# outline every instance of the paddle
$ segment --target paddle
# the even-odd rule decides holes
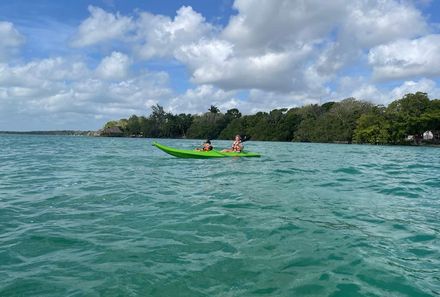
[[[251,136],[248,137],[246,134],[244,137],[243,136],[241,141],[242,143],[251,139]]]

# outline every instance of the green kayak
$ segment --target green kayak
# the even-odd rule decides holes
[[[169,154],[176,157],[181,158],[195,158],[199,159],[212,158],[237,157],[260,157],[260,155],[256,153],[248,152],[222,152],[217,150],[205,151],[188,150],[182,149],[178,149],[170,147],[160,144],[154,141],[152,145]]]

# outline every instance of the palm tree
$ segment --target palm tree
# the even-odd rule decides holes
[[[220,113],[220,112],[219,108],[214,105],[211,105],[209,109],[207,110],[211,113],[215,113],[214,114]]]

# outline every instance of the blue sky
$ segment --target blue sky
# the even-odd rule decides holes
[[[120,1],[116,0],[76,1],[0,1],[0,126],[0,130],[98,129],[108,120],[128,117],[132,114],[148,115],[152,104],[161,104],[169,111],[176,113],[185,112],[196,113],[205,112],[212,103],[219,106],[222,111],[237,107],[244,113],[340,100],[350,97],[385,105],[409,92],[424,91],[432,98],[440,98],[440,1],[418,0],[325,1],[271,0]]]

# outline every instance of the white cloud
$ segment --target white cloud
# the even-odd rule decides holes
[[[28,63],[15,66],[10,66],[6,64],[0,64],[0,86],[9,87],[16,87],[25,86],[44,89],[48,82],[55,83],[62,83],[65,81],[72,81],[80,79],[85,76],[89,75],[89,71],[85,63],[78,61],[69,61],[60,57],[54,58],[33,61]]]
[[[118,13],[115,14],[109,13],[98,7],[89,6],[90,17],[81,23],[75,36],[71,44],[76,47],[81,47],[90,46],[99,43],[105,42],[119,38],[123,38],[125,34],[134,28],[134,25],[130,17],[122,16]]]
[[[137,23],[137,38],[141,41],[141,45],[137,47],[137,51],[140,56],[145,59],[149,59],[155,57],[172,57],[174,53],[180,46],[188,44],[192,42],[196,42],[203,37],[206,38],[216,30],[213,25],[206,23],[203,16],[195,11],[190,7],[183,6],[178,10],[176,15],[173,20],[167,16],[155,15],[148,13],[141,13]]]
[[[279,50],[288,48],[291,43],[295,44],[299,42],[306,43],[327,38],[327,34],[331,32],[335,26],[339,24],[346,10],[346,1],[339,0],[333,1],[327,1],[311,0],[307,1],[293,0],[263,0],[259,1],[249,0],[235,0],[234,5],[238,12],[238,15],[232,16],[228,25],[221,36],[240,47],[249,51],[274,50]]]
[[[418,81],[406,81],[401,85],[393,89],[390,93],[390,101],[402,98],[406,94],[419,92],[419,91],[427,93],[432,98],[440,98],[440,88],[435,81],[425,78]]]
[[[211,105],[217,106],[222,112],[226,112],[227,109],[236,108],[239,104],[239,100],[235,96],[235,92],[227,92],[209,85],[202,85],[193,89],[189,89],[183,94],[175,97],[170,100],[167,105],[169,111],[176,113],[195,113],[206,112]]]
[[[0,22],[0,37],[2,41],[0,45],[3,47],[17,47],[22,45],[24,41],[24,38],[17,30],[12,23],[8,22]]]
[[[319,103],[321,94],[310,95],[305,93],[290,93],[268,92],[254,89],[249,91],[247,98],[240,99],[237,91],[225,91],[212,85],[200,85],[193,89],[188,89],[184,94],[176,96],[166,103],[166,107],[168,111],[176,113],[195,113],[206,112],[211,105],[217,106],[223,113],[229,109],[234,108],[238,108],[242,113],[247,114],[255,113],[259,111],[268,111],[275,108],[286,108],[300,106],[304,104],[314,104]]]
[[[440,75],[440,34],[435,35],[430,35],[412,40],[400,40],[376,47],[370,50],[369,57],[369,63],[373,66],[374,72],[374,77],[378,80],[382,80],[406,78],[416,76],[436,76]]]
[[[303,64],[313,49],[307,45],[295,48],[290,52],[267,52],[257,55],[242,55],[234,48],[233,44],[223,40],[214,39],[212,40],[205,40],[182,47],[176,55],[176,58],[184,63],[191,70],[193,82],[199,84],[213,84],[226,90],[239,89],[244,89],[281,90],[302,89],[307,86],[304,80],[303,72],[301,74]],[[294,66],[300,67],[299,71]]]
[[[421,12],[407,2],[390,0],[375,0],[373,1],[352,1],[349,7],[349,12],[345,21],[342,35],[352,43],[355,41],[362,47],[367,48],[402,38],[412,38],[428,32],[428,26]]]
[[[11,55],[15,53],[18,48],[24,44],[25,39],[14,26],[13,23],[0,21],[0,61],[6,61]]]
[[[277,108],[289,108],[301,106],[305,104],[315,104],[320,103],[321,99],[324,94],[310,94],[303,92],[292,92],[288,93],[272,92],[268,92],[254,89],[250,91],[248,99],[243,102],[240,106],[240,110],[243,110],[244,113],[255,113],[259,111],[268,111]]]
[[[190,72],[192,82],[199,85],[210,84],[225,90],[256,89],[266,91],[292,93],[326,91],[326,83],[337,78],[339,72],[365,58],[365,49],[402,38],[412,38],[427,31],[428,26],[421,12],[409,3],[390,0],[353,1],[348,3],[342,0],[324,2],[316,0],[307,1],[293,0],[261,0],[257,6],[255,0],[235,0],[234,7],[239,12],[231,17],[226,27],[221,29],[207,22],[203,16],[189,7],[181,7],[174,18],[142,12],[134,19],[108,13],[98,8],[90,7],[91,17],[82,23],[80,28],[101,27],[97,24],[117,22],[122,24],[118,28],[126,28],[111,36],[128,41],[138,56],[143,59],[165,58],[177,60],[187,67]],[[98,38],[90,38],[96,42],[103,41]]]
[[[331,100],[337,101],[344,98],[353,97],[357,99],[371,102],[375,104],[381,104],[386,105],[393,101],[401,98],[407,93],[426,92],[432,98],[440,98],[440,86],[435,81],[425,78],[415,81],[414,80],[404,81],[399,85],[391,89],[380,89],[376,86],[362,77],[342,77],[339,81],[339,87],[331,96]]]
[[[96,72],[99,77],[103,79],[123,79],[127,77],[129,69],[131,63],[130,58],[126,55],[122,53],[118,52],[113,52],[110,56],[104,57],[101,62],[97,67]]]
[[[363,60],[364,48],[405,37],[410,38],[427,31],[427,24],[420,12],[409,4],[392,0],[354,1],[348,4],[344,1],[332,1],[328,2],[316,1],[293,1],[281,0],[259,1],[257,6],[253,0],[235,0],[234,5],[239,14],[231,17],[229,24],[214,38],[205,38],[189,44],[182,44],[175,52],[175,57],[190,69],[192,82],[199,84],[211,84],[227,90],[236,89],[256,89],[274,92],[315,92],[318,88],[322,93],[326,89],[325,84],[335,78],[343,68]]]
[[[139,72],[117,79],[112,75],[112,80],[102,79],[96,76],[94,71],[86,66],[82,61],[68,60],[64,58],[53,58],[30,62],[22,65],[12,66],[0,63],[0,118],[6,119],[12,117],[17,118],[28,117],[33,119],[33,127],[28,126],[31,122],[21,124],[28,129],[45,129],[37,125],[46,123],[52,118],[51,129],[76,128],[72,126],[68,127],[58,125],[66,125],[80,118],[92,128],[98,129],[106,120],[124,117],[134,114],[147,114],[152,102],[163,102],[172,97],[173,92],[168,87],[168,75],[161,72],[157,73]],[[124,59],[123,55],[119,53],[113,53],[108,64],[112,65],[111,61],[114,56]],[[115,71],[109,73],[118,73],[120,69],[117,66]],[[2,126],[0,129],[15,129]],[[7,126],[11,121],[3,123]]]

